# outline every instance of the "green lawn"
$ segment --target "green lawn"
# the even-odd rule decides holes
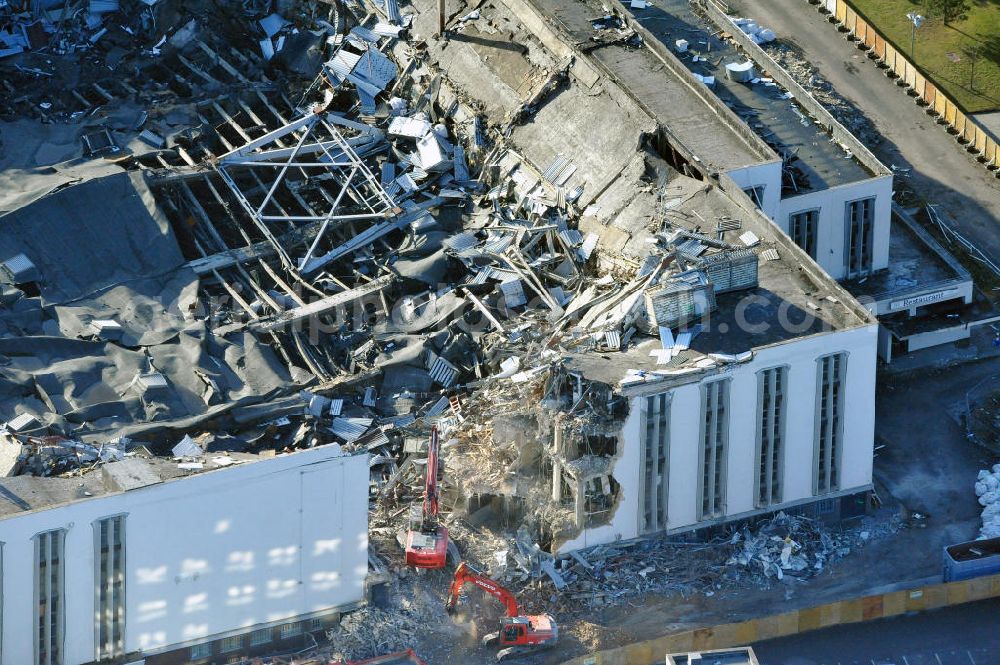
[[[938,19],[928,19],[916,32],[915,55],[916,64],[954,101],[967,112],[973,113],[1000,109],[1000,0],[970,0],[971,9],[966,19],[946,26]],[[912,24],[906,16],[909,11],[925,12],[920,5],[910,0],[851,0],[852,4],[896,46],[909,57]],[[975,61],[974,82],[970,87],[973,59],[962,50],[974,45],[981,47],[983,54]]]

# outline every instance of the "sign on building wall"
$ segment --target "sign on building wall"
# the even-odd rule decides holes
[[[890,311],[895,311],[917,307],[950,299],[958,295],[958,289],[949,289],[938,291],[890,302],[889,307]]]

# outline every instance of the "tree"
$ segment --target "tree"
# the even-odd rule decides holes
[[[923,4],[928,15],[942,18],[945,25],[966,18],[968,12],[970,8],[968,0],[923,0]]]
[[[961,48],[962,51],[970,61],[970,89],[975,90],[974,76],[976,63],[983,53],[984,47],[982,43],[965,44]]]

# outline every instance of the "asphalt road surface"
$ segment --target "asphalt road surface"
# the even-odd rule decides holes
[[[884,164],[913,169],[908,177],[896,176],[928,202],[941,205],[963,234],[994,260],[1000,262],[1000,236],[997,225],[1000,220],[1000,181],[970,156],[941,126],[877,68],[853,43],[847,41],[814,7],[803,0],[731,0],[741,12],[775,31],[780,40],[795,47],[836,89],[870,119],[886,140],[879,146],[869,146]]]
[[[1000,665],[1000,599],[991,599],[918,614],[825,629],[791,637],[771,640],[753,645],[761,665]]]

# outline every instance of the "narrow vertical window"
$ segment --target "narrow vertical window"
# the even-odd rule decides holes
[[[869,272],[872,267],[873,256],[872,252],[875,197],[848,202],[846,208],[846,233],[845,260],[848,277]]]
[[[759,209],[763,209],[763,201],[765,186],[763,185],[756,185],[756,186],[745,188],[743,190]]]
[[[66,531],[60,529],[39,533],[34,537],[35,551],[35,570],[34,587],[37,611],[35,625],[36,665],[63,665],[64,592],[63,549]]]
[[[701,500],[699,519],[709,519],[720,516],[724,513],[728,432],[728,411],[729,379],[704,383],[702,390],[702,443],[700,451],[700,465],[701,469],[700,488]]]
[[[823,494],[839,489],[840,476],[839,470],[843,433],[843,425],[844,375],[846,363],[846,354],[841,353],[824,356],[818,359],[817,376],[817,395],[813,478],[814,494]]]
[[[810,210],[790,215],[789,228],[789,234],[794,242],[806,252],[811,258],[815,259],[817,255],[817,231],[819,210]]]
[[[93,523],[95,542],[95,630],[96,660],[115,658],[124,654],[125,592],[125,582],[124,559],[125,555],[124,514],[98,520]]]
[[[787,379],[787,367],[778,367],[758,372],[757,458],[758,462],[756,483],[757,491],[757,506],[762,507],[781,502],[783,445],[785,400],[785,386]]]
[[[645,398],[645,424],[643,444],[642,508],[643,508],[641,529],[643,533],[666,529],[667,520],[667,468],[669,437],[669,421],[670,393],[662,393]]]

